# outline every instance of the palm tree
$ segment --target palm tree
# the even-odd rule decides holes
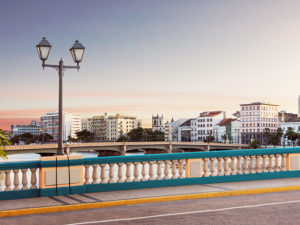
[[[225,134],[221,136],[221,137],[224,142],[225,143],[226,143],[227,137],[227,135]]]
[[[276,148],[277,143],[278,145],[279,139],[277,135],[278,134],[272,134],[274,135],[271,135],[270,139],[270,143],[274,145],[274,148]]]
[[[285,134],[285,137],[287,137],[289,141],[290,140],[292,143],[293,148],[294,146],[294,142],[298,137],[297,133],[295,133],[291,127],[288,127],[288,128]]]
[[[8,141],[4,134],[2,130],[0,128],[0,157],[5,158],[7,158],[7,156],[5,152],[5,147],[6,145],[10,145],[11,144],[10,141]]]
[[[281,142],[281,139],[283,135],[283,131],[282,128],[278,128],[276,132],[276,134],[280,142]]]

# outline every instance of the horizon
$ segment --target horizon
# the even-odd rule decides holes
[[[0,129],[10,130],[10,125],[19,123],[23,124],[39,118],[47,112],[57,110],[58,100],[58,76],[56,71],[48,68],[42,69],[35,46],[44,35],[53,46],[46,64],[56,64],[61,56],[67,65],[75,65],[68,50],[77,38],[86,48],[80,72],[67,70],[64,77],[64,111],[81,114],[84,118],[93,115],[114,114],[118,113],[136,117],[142,120],[145,127],[149,127],[152,115],[163,114],[166,119],[192,118],[204,111],[223,110],[229,115],[240,110],[240,104],[249,103],[257,101],[280,105],[278,109],[297,114],[299,90],[297,85],[300,72],[299,60],[300,56],[300,16],[298,10],[300,2],[296,1],[255,1],[192,1],[184,2],[175,0],[159,1],[90,1],[84,4],[80,1],[54,1],[42,3],[36,0],[2,3],[0,10],[0,23],[4,31],[0,38],[2,45],[0,60],[2,69],[0,86],[1,90]]]

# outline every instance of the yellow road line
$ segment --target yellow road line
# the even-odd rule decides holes
[[[168,196],[155,197],[135,199],[120,200],[104,202],[88,203],[77,204],[73,205],[53,206],[36,208],[18,209],[12,210],[0,211],[0,217],[19,216],[24,215],[28,215],[46,213],[58,212],[79,210],[119,206],[131,205],[140,204],[160,202],[176,201],[183,200],[199,199],[206,198],[223,197],[243,195],[259,194],[277,192],[300,190],[300,185],[296,186],[276,187],[256,189],[236,190],[218,192],[191,194],[182,195]]]

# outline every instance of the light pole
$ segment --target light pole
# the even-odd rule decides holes
[[[63,94],[63,78],[64,70],[69,69],[76,69],[79,71],[80,67],[79,64],[82,60],[85,48],[79,41],[75,41],[73,45],[70,50],[72,56],[75,63],[77,63],[77,66],[65,66],[63,61],[62,59],[60,60],[58,65],[56,65],[44,64],[47,59],[51,48],[51,44],[47,41],[45,37],[43,37],[39,44],[37,46],[36,45],[39,56],[42,61],[42,65],[43,69],[46,67],[54,68],[58,71],[59,79],[59,123],[58,144],[57,155],[64,155],[63,148]]]

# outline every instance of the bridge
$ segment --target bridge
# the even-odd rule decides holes
[[[195,142],[96,142],[98,143],[92,142],[94,143],[78,143],[66,144],[64,145],[65,153],[82,152],[97,152],[99,156],[105,156],[124,155],[128,152],[133,151],[142,151],[146,154],[168,153],[179,152],[209,151],[214,150],[238,150],[245,149],[249,147],[248,145],[236,144],[215,143]],[[43,155],[54,155],[57,150],[57,144],[44,144],[40,145],[22,145],[6,146],[6,153],[10,154],[37,153]]]

